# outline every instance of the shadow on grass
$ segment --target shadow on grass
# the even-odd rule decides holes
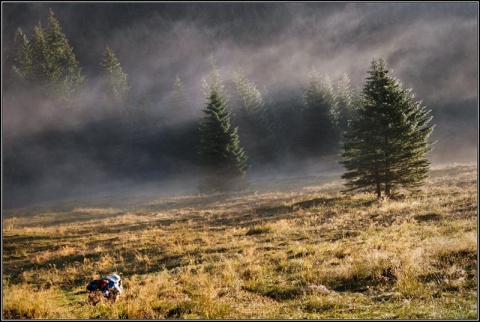
[[[286,215],[302,209],[309,209],[324,205],[332,204],[343,200],[342,196],[332,198],[320,198],[299,202],[292,205],[284,205],[268,207],[269,206],[264,206],[258,207],[247,213],[243,212],[234,213],[230,214],[230,218],[226,218],[219,216],[212,218],[207,221],[208,225],[215,226],[235,225],[241,227],[249,227],[253,225],[262,224],[266,217],[270,217]],[[265,231],[253,231],[249,234],[263,233]],[[204,218],[200,216],[199,220],[203,220]]]
[[[326,241],[333,242],[344,239],[357,237],[357,236],[361,235],[361,233],[357,231],[351,230],[347,230],[345,231],[338,231],[332,234],[331,236],[327,237],[326,236]]]
[[[60,240],[64,240],[65,238],[64,236],[58,235],[53,235],[47,236],[43,235],[35,236],[31,235],[25,236],[26,235],[21,236],[19,235],[5,236],[4,234],[3,239],[4,247],[11,247],[7,245],[11,245],[18,244],[31,244],[35,242],[36,241],[43,241],[47,240],[51,241]]]
[[[300,202],[296,203],[291,206],[292,210],[309,209],[325,205],[330,205],[339,201],[343,199],[344,198],[338,197],[335,197],[331,198],[317,198],[310,200]]]
[[[443,218],[441,214],[433,213],[428,213],[426,214],[414,215],[416,216],[412,217],[418,221],[438,221]]]
[[[243,286],[242,288],[243,290],[258,294],[262,296],[265,296],[277,301],[289,300],[294,299],[300,296],[304,295],[305,291],[301,285],[296,286],[290,285],[264,285],[262,286],[251,287]]]
[[[353,275],[351,278],[345,279],[338,279],[330,283],[332,289],[338,292],[342,292],[363,293],[369,291],[371,287],[377,288],[380,286],[392,286],[397,281],[397,277],[393,273],[392,268],[386,268],[382,273],[380,278],[372,278],[371,276],[359,277],[357,275]]]

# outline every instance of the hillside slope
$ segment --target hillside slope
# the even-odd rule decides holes
[[[417,319],[477,318],[477,249],[477,164],[434,167],[427,183],[416,195],[406,193],[395,200],[377,201],[372,194],[342,195],[340,181],[316,182],[314,177],[280,180],[265,187],[233,194],[197,195],[172,197],[138,196],[104,196],[94,199],[71,201],[33,208],[7,211],[3,219],[3,318],[121,318],[136,319],[159,318],[313,318],[384,318]],[[124,281],[125,292],[117,303],[88,304],[85,288],[91,279],[101,277],[114,272],[120,273]]]

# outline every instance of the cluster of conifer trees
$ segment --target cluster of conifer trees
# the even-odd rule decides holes
[[[117,167],[131,171],[133,165],[140,167],[153,163],[135,161],[138,148],[149,151],[149,157],[155,158],[172,149],[180,152],[170,160],[198,158],[204,172],[199,186],[203,190],[228,190],[244,186],[242,179],[250,167],[278,161],[288,153],[318,157],[328,155],[341,154],[341,162],[347,170],[344,176],[350,189],[373,189],[380,198],[382,189],[388,197],[395,186],[416,187],[426,176],[429,162],[426,156],[431,144],[426,141],[433,128],[429,125],[428,111],[412,98],[397,80],[387,74],[386,64],[383,60],[373,61],[369,77],[362,91],[352,89],[347,74],[335,82],[315,71],[310,74],[307,86],[294,101],[275,101],[275,92],[265,95],[240,70],[234,74],[232,80],[232,97],[228,95],[213,57],[211,71],[203,86],[206,104],[203,120],[174,128],[159,141],[158,132],[153,130],[159,121],[152,112],[156,104],[146,95],[131,95],[127,77],[112,49],[107,46],[99,64],[101,76],[97,79],[98,107],[82,139],[88,147],[102,141],[107,145],[116,145]],[[72,49],[52,11],[50,11],[47,27],[43,28],[40,23],[35,27],[31,39],[20,28],[16,34],[13,61],[14,81],[19,85],[33,89],[38,96],[47,101],[68,106],[82,103],[80,94],[86,82]],[[174,85],[174,95],[170,108],[173,112],[188,108],[181,79],[177,76]],[[112,170],[116,164],[107,156],[114,150],[103,148],[96,152],[99,159],[106,160]],[[104,123],[107,119],[116,126],[105,129]],[[112,128],[120,128],[122,140]]]

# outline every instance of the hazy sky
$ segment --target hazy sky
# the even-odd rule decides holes
[[[104,46],[108,43],[116,53],[131,81],[140,86],[155,86],[161,90],[171,86],[177,74],[193,90],[208,70],[208,57],[214,55],[226,79],[235,68],[240,68],[257,83],[266,85],[274,78],[286,85],[302,85],[313,65],[320,73],[328,73],[333,79],[346,71],[355,83],[362,83],[372,59],[384,57],[396,76],[408,87],[412,87],[419,98],[435,101],[465,100],[477,97],[478,41],[478,3],[234,3],[189,3],[185,4],[139,3],[29,3],[7,3],[3,2],[3,40],[11,36],[12,30],[21,27],[30,34],[34,25],[41,21],[45,24],[49,8],[53,9],[88,76],[94,74]]]

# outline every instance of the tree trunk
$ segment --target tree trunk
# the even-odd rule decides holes
[[[385,186],[385,196],[388,198],[390,198],[391,192],[391,187],[389,183],[388,182]]]
[[[378,198],[380,199],[381,197],[381,190],[380,181],[377,181],[376,186],[376,193]]]

